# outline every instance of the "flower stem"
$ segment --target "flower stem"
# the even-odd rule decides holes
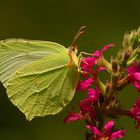
[[[111,64],[103,57],[99,59],[98,64],[100,66],[107,68],[107,70],[110,74],[112,70]]]
[[[100,80],[98,77],[95,83],[102,93],[105,94],[105,86],[103,82],[101,81]]]

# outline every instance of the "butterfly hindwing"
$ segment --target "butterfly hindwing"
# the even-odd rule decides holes
[[[8,96],[13,103],[14,104],[25,114],[27,119],[30,120],[35,117],[37,116],[41,116],[52,115],[57,113],[61,111],[72,99],[74,95],[77,83],[79,78],[79,74],[76,66],[72,65],[69,65],[70,59],[69,55],[67,54],[60,54],[56,55],[51,55],[35,61],[23,67],[16,71],[16,73],[8,80],[7,85],[7,90]]]

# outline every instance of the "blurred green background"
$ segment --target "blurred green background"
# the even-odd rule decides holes
[[[52,41],[68,46],[71,42],[78,29],[83,25],[87,25],[88,27],[86,35],[81,37],[78,41],[79,47],[79,51],[93,52],[94,50],[110,43],[114,43],[116,47],[106,52],[106,56],[108,57],[116,53],[119,48],[120,48],[124,33],[129,30],[138,28],[140,24],[140,0],[105,0],[107,1],[99,0],[30,0],[0,0],[0,39],[13,38],[22,38],[31,39],[48,40]],[[43,118],[38,118],[34,119],[30,122],[26,121],[24,116],[17,108],[13,106],[7,98],[4,88],[0,84],[0,140],[84,140],[85,130],[84,124],[80,122],[76,122],[70,125],[63,123],[63,119],[66,115],[68,110],[72,108],[78,108],[78,101],[82,98],[82,94],[77,94],[73,101],[65,111],[55,116],[50,116]],[[127,129],[127,134],[124,140],[136,139],[140,138],[140,129],[135,131],[134,126],[134,121],[130,119],[125,118],[120,121],[118,125],[123,128]],[[123,100],[123,104],[128,107],[131,107],[135,100],[135,97],[139,95],[133,87],[129,87],[121,96]]]

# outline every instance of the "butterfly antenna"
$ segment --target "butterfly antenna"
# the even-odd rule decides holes
[[[84,29],[88,27],[86,26],[82,26],[78,31],[73,40],[71,43],[71,46],[75,49],[77,46],[75,44],[76,41],[79,37],[80,36],[86,33],[84,30]]]

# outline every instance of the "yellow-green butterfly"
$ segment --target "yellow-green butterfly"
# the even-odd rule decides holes
[[[41,116],[52,115],[56,114],[62,110],[72,99],[74,95],[75,91],[79,78],[79,73],[78,58],[75,52],[77,47],[73,45],[77,37],[85,31],[81,30],[86,27],[81,27],[70,47],[66,49],[65,47],[59,44],[53,42],[45,41],[39,41],[19,39],[9,39],[0,41],[0,80],[6,88],[8,96],[11,101],[15,105],[25,114],[27,119],[30,120],[37,116]]]

